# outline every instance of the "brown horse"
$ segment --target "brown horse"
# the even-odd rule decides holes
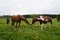
[[[52,25],[52,18],[48,16],[40,16],[33,18],[32,23],[31,25],[38,21],[38,23],[39,21],[41,25],[41,29],[43,29],[43,24],[46,24],[50,22]]]
[[[28,24],[30,23],[28,21],[26,17],[25,19],[25,17],[21,15],[16,15],[18,16],[12,16],[11,19],[12,25],[13,27],[16,22],[16,27],[18,26],[18,22],[20,27],[20,24],[21,20]]]

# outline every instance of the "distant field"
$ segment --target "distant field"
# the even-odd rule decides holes
[[[42,30],[38,27],[40,26],[39,22],[36,22],[36,23],[32,25],[27,25],[23,20],[21,23],[20,31],[17,27],[17,30],[16,28],[12,28],[11,23],[11,21],[7,26],[6,21],[6,19],[4,18],[0,18],[0,40],[60,40],[60,22],[56,22],[58,21],[55,19],[53,19],[53,24],[52,24],[50,29],[46,28]],[[28,19],[31,24],[32,19],[33,18],[30,18]]]

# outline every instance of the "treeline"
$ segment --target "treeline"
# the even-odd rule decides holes
[[[24,17],[29,18],[33,18],[37,16],[41,16],[39,15],[23,15]],[[60,15],[42,15],[45,16],[49,16],[53,18],[55,18],[60,17]],[[13,16],[7,15],[2,15],[4,16],[0,16],[0,18],[4,17],[3,18],[9,17],[9,18]]]

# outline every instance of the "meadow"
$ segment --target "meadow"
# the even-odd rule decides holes
[[[23,21],[19,24],[21,24],[20,31],[18,27],[17,29],[14,24],[14,29],[11,25],[11,21],[9,24],[6,24],[6,19],[4,18],[0,18],[0,40],[60,40],[60,22],[57,22],[57,21],[54,17],[53,21],[53,25],[52,23],[51,28],[45,28],[42,30],[38,27],[40,26],[39,22],[36,22],[36,23],[32,25],[28,25]],[[32,19],[33,18],[28,18],[28,19],[31,24]],[[46,26],[47,26],[47,25],[46,24]]]

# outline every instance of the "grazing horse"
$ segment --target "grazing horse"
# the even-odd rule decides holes
[[[27,18],[23,17],[25,16],[19,15],[15,16],[15,15],[11,17],[12,26],[14,26],[15,22],[16,23],[16,27],[18,26],[18,22],[20,27],[20,22],[23,21],[28,24],[30,23],[28,22]]]
[[[38,21],[38,23],[39,21],[41,25],[41,29],[43,29],[43,24],[46,24],[50,22],[52,25],[52,18],[48,16],[40,16],[33,18],[32,23],[31,25]]]

